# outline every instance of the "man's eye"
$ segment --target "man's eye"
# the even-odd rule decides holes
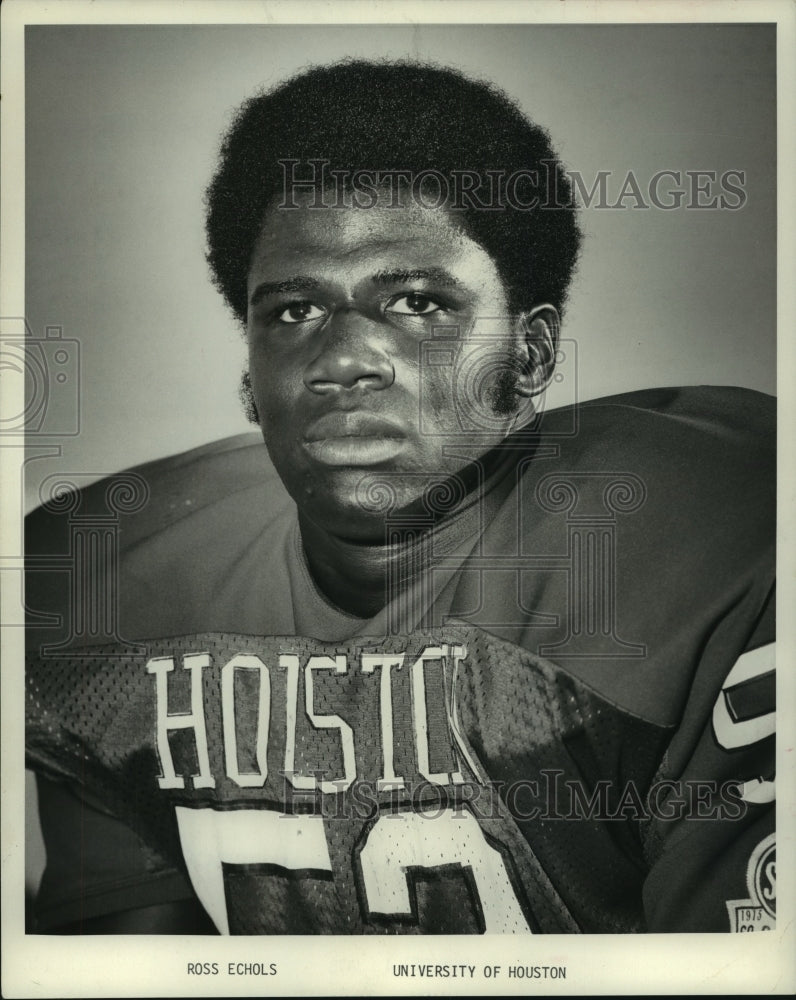
[[[441,310],[442,306],[433,299],[420,293],[412,293],[401,295],[391,301],[387,307],[387,311],[405,315],[427,315]]]
[[[325,310],[307,301],[291,303],[278,314],[277,319],[282,322],[287,323],[300,323],[321,318],[326,315]]]

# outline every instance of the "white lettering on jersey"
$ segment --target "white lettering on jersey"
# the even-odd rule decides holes
[[[347,671],[347,658],[343,654],[333,658],[326,656],[311,656],[305,668],[305,694],[306,712],[315,729],[330,729],[335,728],[339,731],[343,756],[344,778],[331,781],[327,780],[319,780],[317,784],[321,791],[333,793],[343,791],[352,784],[356,776],[356,768],[352,728],[337,715],[319,715],[315,713],[314,704],[313,671],[320,670],[332,670],[341,675]]]
[[[440,647],[427,647],[412,666],[412,706],[416,747],[418,772],[431,784],[446,785],[450,783],[462,783],[464,779],[459,770],[449,774],[445,772],[431,772],[430,766],[424,664],[426,660],[432,661],[447,658],[449,649],[447,645]],[[454,647],[454,656],[460,653],[460,647]]]
[[[202,690],[202,670],[210,665],[209,653],[186,654],[183,658],[183,669],[191,671],[191,713],[168,714],[168,690],[167,677],[174,669],[174,657],[160,657],[149,660],[145,669],[156,677],[157,724],[156,729],[157,749],[163,776],[157,778],[160,789],[181,789],[185,787],[184,777],[176,775],[168,737],[168,730],[193,728],[200,774],[193,776],[193,788],[215,788],[215,782],[210,769]]]
[[[380,687],[379,691],[381,736],[383,760],[382,774],[377,783],[378,791],[386,791],[404,788],[405,784],[403,777],[395,775],[394,766],[394,739],[391,670],[395,668],[399,669],[403,666],[404,654],[390,656],[363,653],[361,659],[361,671],[366,674],[372,674],[376,667],[380,667]]]
[[[311,775],[302,775],[295,772],[295,758],[298,688],[298,681],[300,666],[299,656],[294,654],[281,654],[279,658],[279,665],[286,670],[286,733],[284,759],[284,776],[296,790],[313,790],[315,786],[315,777]]]
[[[317,711],[317,692],[324,689],[318,672],[331,671],[340,676],[357,667],[344,655],[311,655],[304,664],[304,711],[314,731],[337,730],[342,760],[340,772],[332,780],[296,769],[299,686],[302,657],[292,653],[280,653],[276,680],[266,662],[255,654],[237,653],[219,669],[219,687],[225,774],[240,788],[264,788],[269,775],[268,756],[269,740],[278,745],[284,737],[284,748],[281,752],[284,776],[295,790],[333,794],[347,790],[357,778],[354,733],[350,724],[338,714]],[[463,757],[477,774],[477,768],[463,741],[455,710],[444,695],[444,716],[438,713],[429,718],[426,663],[453,660],[454,673],[467,654],[466,646],[427,646],[408,671],[411,700],[411,728],[402,717],[402,732],[396,738],[393,682],[405,659],[405,653],[361,654],[359,668],[365,676],[373,676],[379,667],[379,700],[382,770],[377,786],[379,791],[405,788],[405,776],[396,774],[394,756],[397,738],[403,747],[413,743],[418,774],[432,785],[462,784],[464,780],[459,764]],[[216,788],[209,752],[204,697],[203,671],[212,665],[209,652],[184,653],[181,665],[190,675],[191,712],[169,712],[169,675],[176,669],[173,655],[151,658],[144,669],[155,678],[156,716],[156,743],[162,774],[157,780],[161,789],[185,789],[185,775],[177,775],[168,735],[172,730],[193,729],[199,773],[193,777],[193,788]],[[242,750],[236,705],[236,679],[243,670],[258,674],[257,713],[253,745],[245,748],[257,767],[241,773],[237,757]],[[453,756],[449,771],[433,771],[430,747],[437,739],[446,742]],[[283,733],[273,733],[271,715],[274,697],[284,700],[285,722]],[[306,733],[302,738],[305,754],[318,749]],[[430,739],[429,724],[441,730]],[[212,767],[217,769],[222,762],[213,757]]]

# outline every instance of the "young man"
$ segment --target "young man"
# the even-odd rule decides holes
[[[208,197],[208,254],[217,284],[246,330],[250,358],[242,395],[263,435],[232,438],[147,466],[58,500],[29,519],[29,762],[42,773],[40,803],[48,860],[38,903],[41,930],[269,933],[538,933],[740,929],[741,909],[759,930],[773,926],[773,406],[760,393],[716,388],[648,390],[542,414],[534,406],[555,369],[559,320],[580,242],[570,190],[546,135],[498,91],[449,71],[413,64],[349,63],[311,70],[243,106],[226,139]],[[109,504],[119,513],[118,532],[102,520]],[[39,627],[55,611],[62,628]],[[53,556],[70,572],[52,572]]]

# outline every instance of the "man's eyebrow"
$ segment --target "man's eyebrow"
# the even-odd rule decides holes
[[[255,288],[250,299],[250,305],[255,306],[267,295],[292,292],[299,292],[319,288],[319,283],[317,279],[307,276],[296,276],[279,281],[259,283]]]
[[[431,267],[414,269],[396,268],[378,271],[370,279],[373,283],[382,285],[397,284],[420,280],[429,281],[439,286],[448,287],[460,287],[461,283],[448,271],[442,268]],[[310,276],[301,275],[277,281],[258,283],[250,298],[250,305],[255,306],[268,295],[313,290],[320,287],[320,281]]]
[[[378,284],[399,284],[419,280],[425,280],[441,286],[452,287],[458,287],[462,284],[449,272],[442,268],[433,267],[429,268],[409,269],[399,268],[379,271],[374,274],[371,280]]]

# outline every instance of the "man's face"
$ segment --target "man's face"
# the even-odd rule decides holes
[[[522,361],[522,332],[509,317],[505,290],[492,258],[456,226],[447,215],[412,204],[404,208],[271,209],[266,216],[248,274],[248,329],[250,377],[264,438],[275,467],[303,515],[341,537],[362,541],[383,541],[383,519],[361,498],[377,479],[388,483],[396,498],[393,510],[408,507],[435,483],[454,474],[500,442],[509,431],[517,411],[513,374]]]

